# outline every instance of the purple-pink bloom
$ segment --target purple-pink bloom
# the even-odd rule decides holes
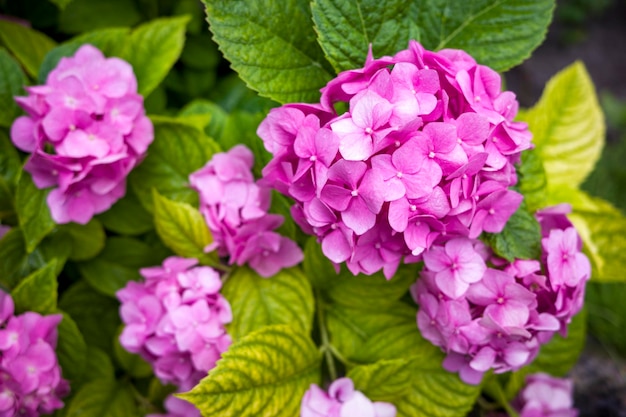
[[[116,294],[121,303],[120,314],[125,326],[120,336],[120,344],[130,352],[139,354],[153,366],[156,376],[164,383],[172,383],[184,391],[191,388],[214,367],[221,354],[229,347],[231,340],[225,329],[225,325],[233,319],[229,303],[219,292],[221,288],[221,280],[218,272],[209,267],[197,266],[197,260],[174,257],[165,259],[162,266],[140,269],[144,282],[130,282]]]
[[[514,165],[519,161],[520,152],[531,147],[530,133],[524,123],[514,122],[518,107],[513,93],[501,90],[501,80],[497,72],[479,64],[465,52],[457,50],[428,51],[412,40],[407,49],[396,54],[374,59],[370,50],[363,68],[342,72],[321,90],[322,96],[319,104],[289,104],[272,110],[256,131],[273,157],[263,171],[263,182],[295,200],[294,217],[305,232],[314,234],[322,245],[324,254],[335,263],[345,262],[353,273],[371,274],[386,267],[383,262],[366,264],[355,259],[363,259],[360,241],[363,235],[372,229],[391,230],[405,243],[394,247],[393,264],[398,259],[409,262],[433,245],[457,237],[477,238],[482,232],[499,233],[521,202],[521,195],[508,189],[518,183]],[[389,279],[395,268],[386,268],[385,275]],[[337,109],[348,107],[346,112],[338,113]]]
[[[572,380],[564,378],[556,378],[544,373],[530,374],[526,378],[526,385],[519,393],[513,404],[519,412],[520,417],[577,417],[579,413],[574,407],[573,400],[573,385]]]
[[[174,396],[175,395],[169,395],[164,402],[165,414],[149,414],[145,417],[201,417],[201,413],[193,404],[189,402]]]
[[[327,392],[324,391],[315,384],[311,384],[309,390],[304,394],[301,405],[300,417],[350,417],[354,416],[365,417],[396,417],[396,409],[394,405],[384,402],[373,402],[365,396],[362,392],[355,390],[353,382],[350,378],[345,377],[336,380],[331,384]]]
[[[143,108],[143,99],[137,92],[137,82],[130,64],[118,58],[107,58],[97,49],[90,45],[82,45],[72,57],[62,58],[57,67],[50,72],[45,85],[25,87],[29,96],[14,98],[27,114],[16,119],[11,128],[11,138],[16,147],[31,154],[25,166],[38,188],[53,187],[48,196],[47,201],[53,219],[58,223],[75,222],[85,224],[96,214],[106,211],[119,199],[125,195],[127,174],[145,157],[147,148],[153,140],[153,127]]]

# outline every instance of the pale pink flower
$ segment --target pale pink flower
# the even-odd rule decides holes
[[[573,385],[572,380],[563,378],[556,378],[544,373],[530,374],[526,378],[526,384],[519,394],[514,404],[519,411],[520,417],[578,417],[578,410],[574,408],[573,397]]]

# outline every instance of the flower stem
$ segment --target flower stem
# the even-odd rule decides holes
[[[329,375],[332,381],[337,380],[337,372],[333,355],[334,348],[332,346],[329,341],[328,331],[327,331],[324,312],[324,306],[321,300],[321,296],[318,292],[315,297],[318,301],[316,307],[317,311],[318,325],[320,330],[321,342],[322,344],[321,349],[324,353],[328,369]]]

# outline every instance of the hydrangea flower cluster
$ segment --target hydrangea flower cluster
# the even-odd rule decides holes
[[[513,405],[519,412],[520,417],[577,417],[579,413],[573,406],[573,384],[570,379],[556,378],[544,373],[538,373],[526,376],[526,384]]]
[[[288,104],[272,110],[256,131],[273,158],[263,171],[265,182],[294,199],[293,216],[304,230],[318,237],[325,255],[335,263],[346,262],[351,272],[371,274],[381,269],[389,279],[393,274],[404,255],[409,262],[442,237],[456,236],[474,238],[482,232],[500,232],[508,219],[520,205],[523,196],[507,188],[517,182],[514,165],[522,151],[531,147],[531,135],[525,123],[513,122],[519,106],[512,91],[501,91],[501,77],[488,67],[479,64],[462,50],[427,51],[418,42],[410,41],[409,48],[391,57],[373,58],[370,50],[364,68],[342,72],[322,89],[320,104]],[[341,114],[335,110],[347,104],[349,110]]]
[[[237,145],[227,152],[216,154],[204,167],[190,175],[190,184],[200,195],[200,209],[215,241],[204,250],[209,251],[217,249],[220,256],[228,256],[230,264],[242,265],[247,264],[264,277],[270,277],[276,274],[280,269],[293,266],[302,261],[303,253],[295,242],[281,235],[275,231],[284,221],[282,216],[268,213],[271,200],[271,189],[256,183],[251,171],[254,163],[253,153],[244,145]]]
[[[417,316],[418,327],[424,337],[448,353],[443,365],[447,370],[460,373],[461,379],[470,384],[478,384],[484,373],[490,369],[497,373],[516,370],[532,361],[538,352],[540,345],[547,342],[557,331],[565,336],[570,319],[582,308],[585,286],[591,272],[589,260],[581,251],[582,241],[565,214],[566,207],[558,206],[536,213],[543,233],[541,260],[516,260],[510,263],[492,254],[488,247],[477,240],[455,237],[442,244],[435,245],[423,255],[425,265],[420,278],[411,290],[414,300],[421,306]]]
[[[200,411],[192,404],[187,401],[183,400],[172,395],[169,395],[164,402],[164,406],[167,414],[149,414],[145,417],[201,417]]]
[[[16,102],[29,114],[16,119],[11,128],[11,138],[17,148],[32,154],[24,167],[31,175],[37,188],[54,187],[48,195],[47,202],[54,220],[58,223],[75,222],[85,224],[96,214],[104,211],[125,194],[127,174],[141,161],[153,139],[153,125],[145,115],[142,96],[137,93],[137,82],[131,65],[119,58],[105,58],[99,50],[90,45],[82,45],[73,57],[62,58],[56,68],[50,72],[45,85],[25,87],[29,95],[25,97],[16,97]]]
[[[44,316],[34,312],[26,312],[18,316],[14,315],[14,304],[10,295],[0,290],[0,417],[11,417],[15,416],[34,417],[44,414],[50,414],[64,405],[60,399],[69,393],[69,383],[62,377],[55,351],[57,340],[57,327],[63,316],[59,314]]]
[[[140,270],[145,282],[130,282],[116,294],[121,303],[120,314],[125,326],[120,336],[120,344],[130,352],[138,354],[151,364],[157,377],[164,383],[173,384],[183,391],[189,390],[199,382],[215,364],[222,353],[231,345],[231,338],[226,332],[224,325],[233,319],[229,303],[219,292],[222,284],[219,274],[210,267],[197,266],[197,260],[177,257],[170,257],[165,260],[162,266],[145,268]]]
[[[396,408],[392,404],[384,402],[373,402],[366,397],[362,392],[355,390],[353,382],[350,378],[345,377],[335,380],[329,387],[328,393],[324,391],[313,383],[303,397],[301,405],[301,417],[350,417],[354,416],[365,417],[396,417]]]

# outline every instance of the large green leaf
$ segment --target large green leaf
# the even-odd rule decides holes
[[[112,237],[107,240],[103,251],[96,257],[88,261],[79,263],[78,268],[85,280],[95,289],[106,295],[113,297],[118,290],[125,286],[127,282],[140,279],[139,268],[148,266],[159,265],[167,254],[141,241],[127,237]]]
[[[162,196],[155,190],[153,191],[154,211],[154,221],[156,230],[164,244],[179,256],[198,259],[207,264],[216,263],[217,259],[214,253],[208,254],[204,253],[204,248],[214,241],[201,213],[195,208],[185,203],[173,201]]]
[[[509,218],[501,233],[494,234],[488,233],[484,235],[484,239],[498,256],[512,262],[516,259],[538,259],[541,254],[541,240],[542,238],[540,225],[533,215],[529,213],[523,205]]]
[[[534,107],[522,114],[522,119],[528,123],[545,169],[548,184],[552,187],[565,186],[578,187],[592,171],[600,156],[604,142],[605,127],[603,114],[597,99],[594,86],[582,62],[576,62],[554,76],[547,84],[540,100]]]
[[[13,145],[8,135],[4,130],[0,129],[0,177],[6,180],[7,184],[10,185],[11,189],[16,185],[22,169],[22,164],[18,153],[16,149]]]
[[[65,0],[66,4],[59,16],[59,27],[63,32],[68,33],[77,34],[110,27],[132,26],[142,21],[142,15],[134,0],[112,0],[102,1],[82,0]]]
[[[232,345],[208,376],[188,393],[179,396],[194,404],[204,416],[214,415],[224,417],[294,417],[299,413],[302,396],[312,383],[320,383],[320,354],[317,348],[307,334],[285,325],[277,325],[265,327],[249,334]]]
[[[411,361],[407,359],[393,359],[389,360],[382,360],[373,364],[354,366],[346,375],[353,380],[356,389],[365,393],[368,398],[375,401],[384,401],[394,403],[409,393],[411,384],[412,374],[409,365]]]
[[[236,268],[226,281],[222,290],[222,294],[229,302],[233,311],[233,321],[228,327],[229,334],[236,340],[253,331],[272,324],[287,324],[306,332],[310,332],[312,325],[314,306],[313,293],[310,285],[306,278],[298,268],[294,268],[283,270],[270,278],[263,278],[247,267]]]
[[[30,76],[36,77],[39,71],[39,67],[48,51],[56,45],[54,41],[44,34],[26,26],[6,20],[0,20],[0,39],[4,45],[17,59],[22,65]]]
[[[547,181],[543,163],[536,149],[531,149],[522,152],[520,162],[517,166],[518,182],[517,186],[519,190],[524,196],[524,205],[529,212],[533,213],[537,210],[546,206]]]
[[[133,31],[120,57],[127,60],[133,67],[138,83],[138,92],[146,97],[163,80],[179,57],[182,51],[185,40],[185,30],[189,16],[156,19],[140,26]]]
[[[24,234],[27,252],[31,253],[46,235],[48,235],[55,228],[55,223],[51,216],[46,199],[48,194],[48,190],[38,189],[32,180],[30,174],[24,173],[20,178],[16,191],[15,202],[15,207],[21,228]]]
[[[63,377],[70,380],[70,384],[82,379],[87,360],[87,346],[83,337],[76,323],[69,314],[62,312],[63,318],[58,327],[58,341],[56,351],[58,360],[63,372]]]
[[[60,226],[59,230],[67,235],[71,246],[70,259],[76,261],[86,260],[94,257],[104,248],[106,236],[101,223],[97,219],[93,219],[88,223],[83,225],[72,223]]]
[[[437,50],[445,48],[453,48],[465,50],[480,63],[490,66],[498,71],[503,71],[520,63],[530,56],[531,52],[543,41],[550,22],[555,4],[555,0],[484,0],[462,1],[432,0],[416,0],[418,11],[417,23],[420,28],[421,41],[427,49]]]
[[[196,192],[189,187],[189,175],[202,167],[207,163],[214,153],[219,151],[218,146],[199,129],[171,118],[153,118],[155,133],[155,139],[148,151],[148,156],[129,176],[130,183],[145,208],[153,212],[152,189],[156,189],[160,194],[173,200],[197,206],[198,197]]]
[[[315,39],[315,33],[311,23],[311,15],[308,0],[287,0],[279,2],[271,0],[262,0],[253,2],[225,0],[205,1],[210,28],[220,49],[244,81],[254,90],[281,103],[302,101],[309,102],[319,101],[319,89],[329,81],[334,74]]]
[[[26,84],[26,78],[19,65],[6,51],[4,48],[0,48],[0,127],[10,127],[14,120],[22,111],[15,101],[14,96],[23,95],[23,88]]]
[[[626,273],[623,268],[626,263],[626,217],[618,210],[609,203],[599,198],[592,197],[577,189],[562,186],[557,188],[550,188],[548,194],[548,203],[555,204],[566,202],[571,204],[573,208],[573,213],[569,214],[569,218],[575,226],[583,241],[583,249],[590,259],[592,266],[592,280],[598,282],[626,282]]]
[[[22,313],[26,311],[33,311],[42,314],[50,314],[56,312],[57,300],[57,282],[56,275],[57,261],[53,260],[45,266],[25,278],[12,290],[11,294],[14,300],[16,313]]]
[[[93,381],[83,386],[76,394],[70,403],[67,410],[66,417],[81,417],[85,416],[96,417],[139,417],[139,412],[135,400],[134,394],[135,390],[128,381],[118,381],[111,379],[102,379]]]
[[[414,3],[401,0],[382,1],[372,0],[314,0],[311,5],[313,18],[320,43],[328,59],[336,70],[340,71],[362,67],[370,45],[376,57],[383,55],[392,55],[400,50],[406,49],[410,39],[419,40],[419,29],[416,24],[417,18],[417,9]]]
[[[119,308],[119,302],[96,291],[83,281],[79,281],[68,288],[63,292],[58,303],[59,308],[71,315],[81,332],[86,342],[89,346],[94,346],[111,355],[113,354],[113,341],[118,327],[121,323],[118,310]]]

